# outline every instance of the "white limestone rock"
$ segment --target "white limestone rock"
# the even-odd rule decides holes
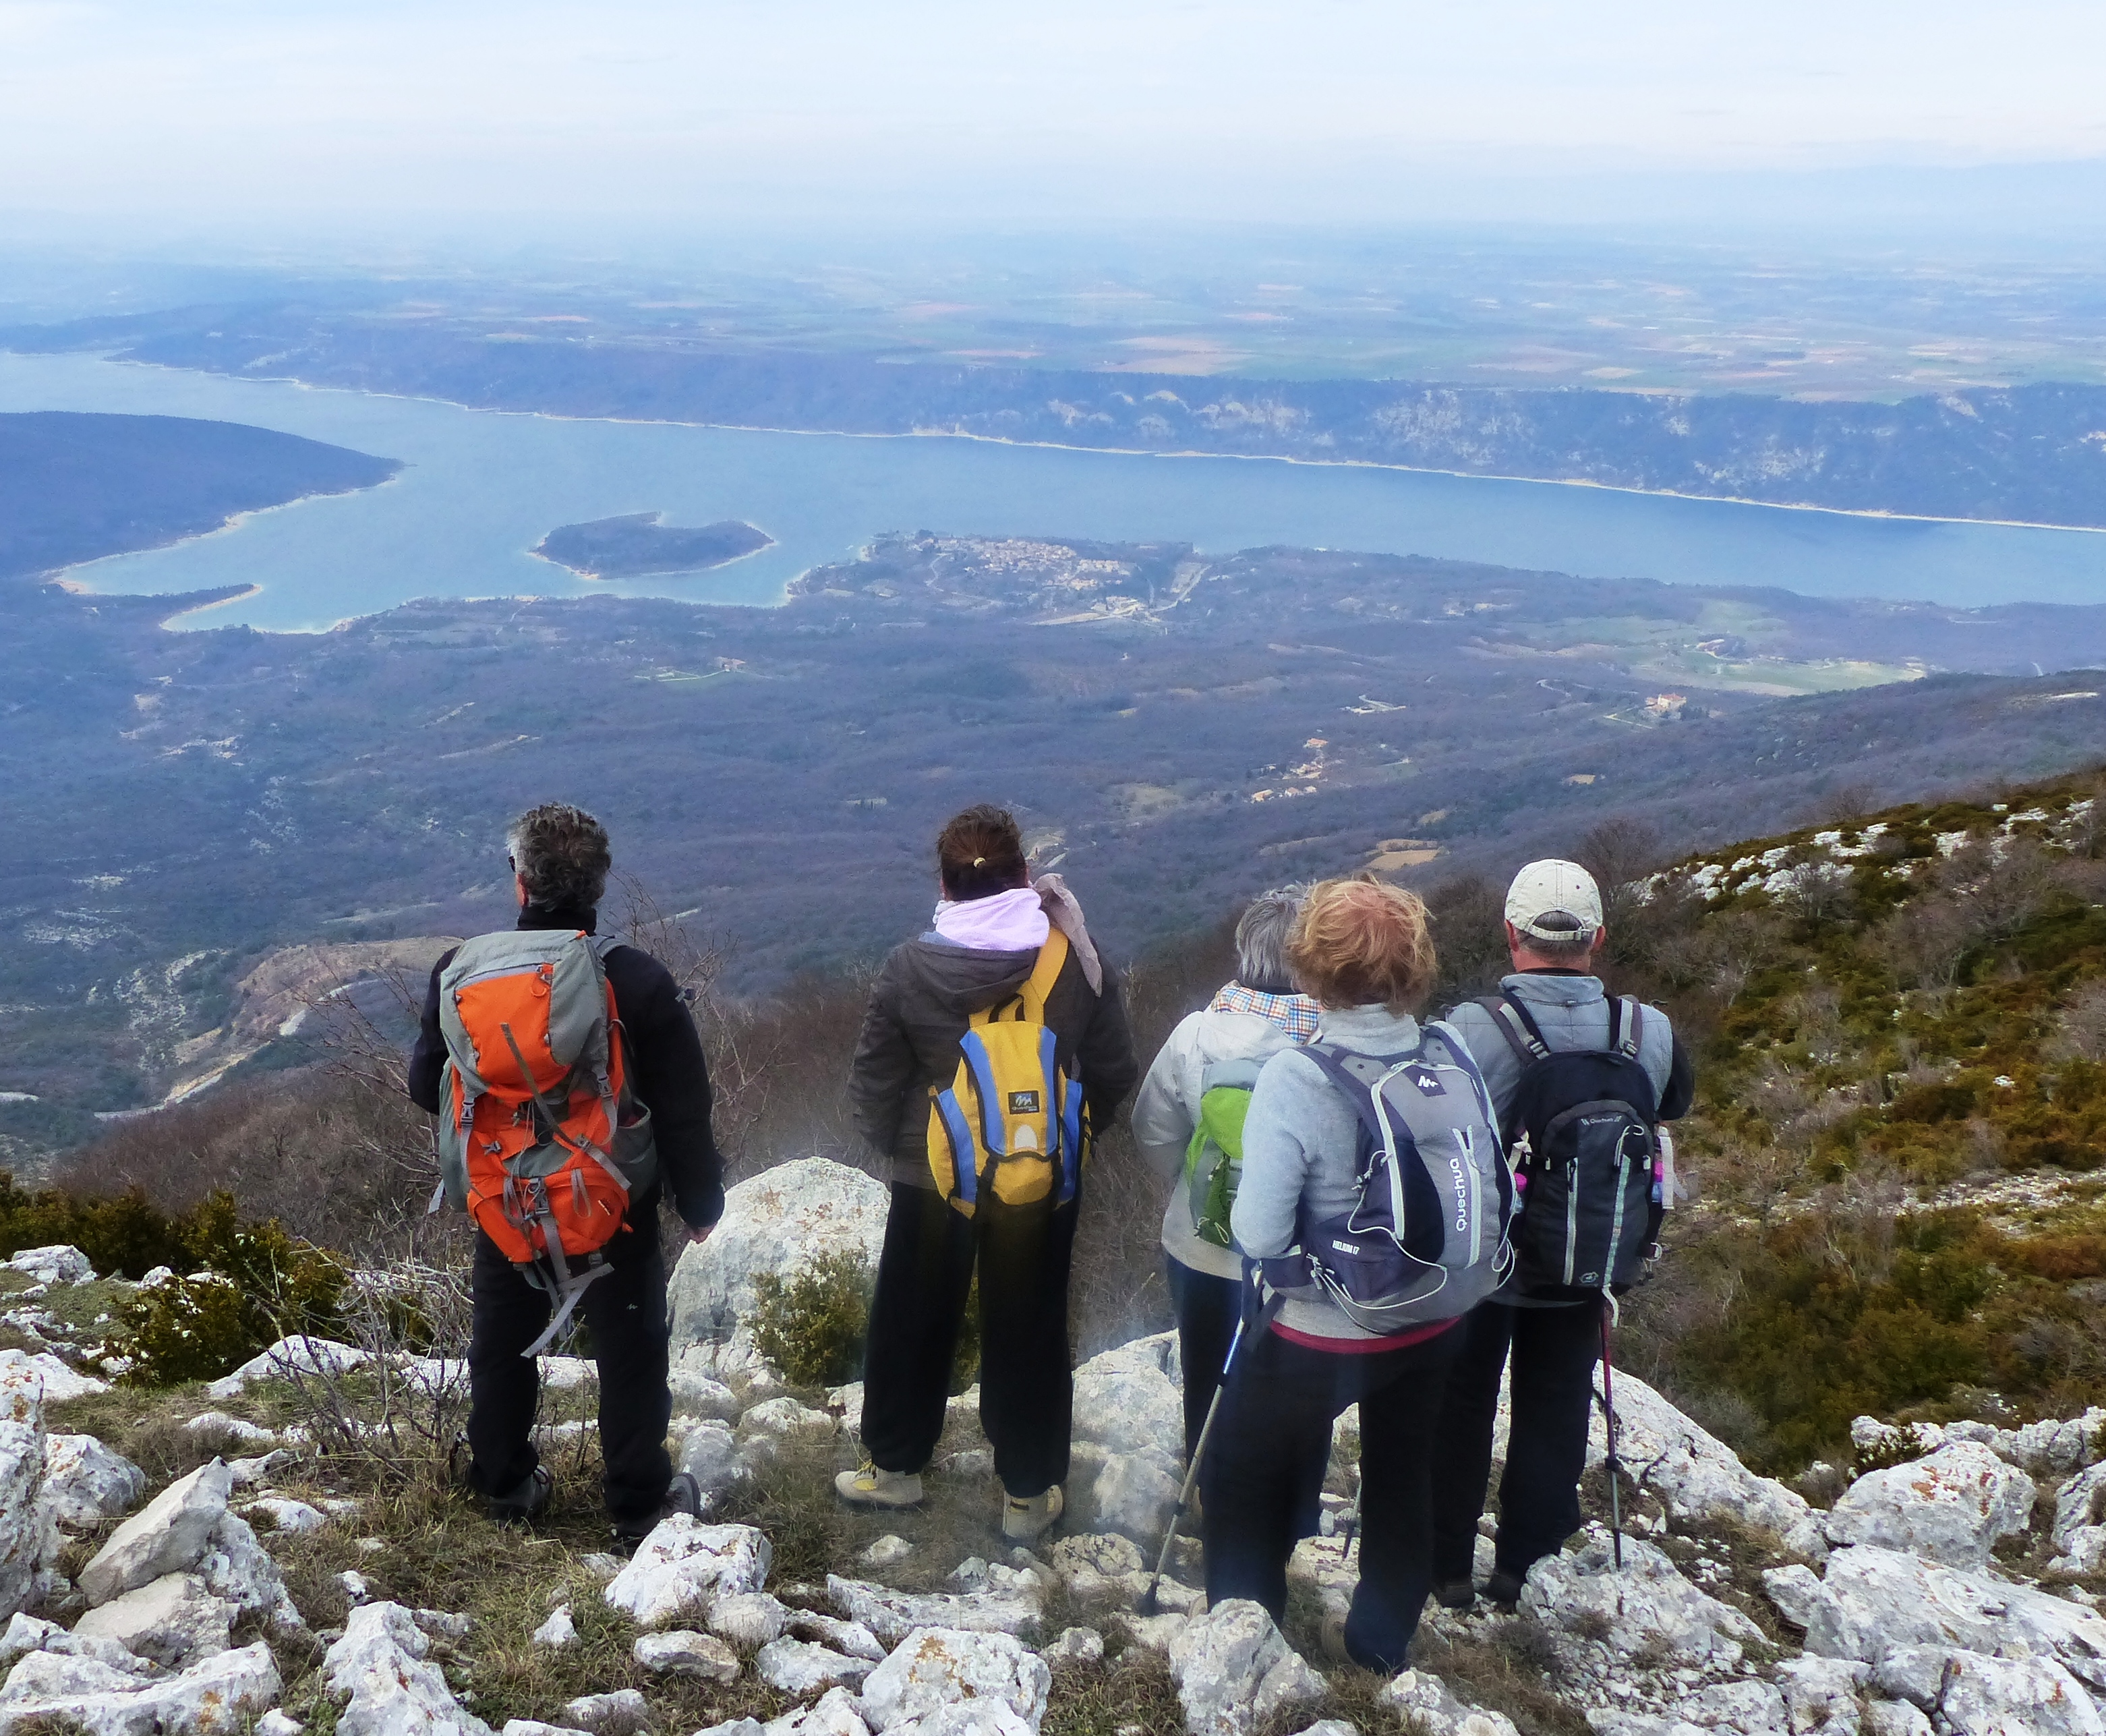
[[[251,1736],[301,1736],[306,1726],[281,1708],[274,1708],[258,1720],[252,1729]]]
[[[641,1667],[656,1674],[728,1684],[737,1679],[741,1666],[737,1655],[725,1641],[714,1635],[688,1630],[641,1635],[634,1644],[633,1656]]]
[[[490,1736],[488,1726],[456,1701],[439,1667],[426,1660],[429,1641],[406,1607],[384,1601],[366,1604],[351,1611],[342,1636],[329,1647],[324,1659],[325,1682],[331,1694],[347,1700],[335,1726],[341,1736]]]
[[[739,1417],[737,1432],[742,1436],[773,1436],[779,1438],[794,1435],[827,1436],[834,1433],[837,1422],[830,1412],[806,1406],[791,1397],[785,1396],[767,1400],[745,1411]]]
[[[56,1245],[21,1250],[0,1264],[0,1268],[28,1275],[36,1282],[56,1289],[95,1281],[96,1275],[91,1261],[81,1250],[69,1245]]]
[[[1320,1698],[1324,1691],[1322,1679],[1288,1646],[1267,1612],[1250,1599],[1231,1599],[1185,1624],[1172,1635],[1166,1648],[1172,1675],[1177,1684],[1189,1736],[1244,1736],[1287,1707]]]
[[[21,1657],[37,1652],[88,1658],[126,1674],[150,1677],[160,1674],[160,1666],[134,1654],[118,1640],[66,1631],[56,1623],[16,1613],[0,1638],[0,1670],[11,1669]]]
[[[1064,1629],[1053,1642],[1042,1649],[1041,1654],[1051,1666],[1090,1666],[1101,1663],[1105,1652],[1103,1635],[1096,1630],[1087,1626],[1071,1626]]]
[[[273,1532],[287,1534],[310,1534],[324,1529],[329,1522],[326,1514],[306,1502],[286,1497],[264,1497],[249,1501],[242,1509],[243,1516],[252,1522],[259,1518],[268,1521]]]
[[[1020,1718],[1003,1702],[988,1700],[976,1700],[949,1703],[893,1726],[887,1736],[1033,1736],[1033,1726]]]
[[[217,1459],[171,1484],[141,1510],[121,1525],[79,1574],[79,1588],[92,1604],[101,1604],[168,1574],[186,1572],[197,1566],[212,1545],[215,1527],[225,1515],[232,1478],[226,1465]]]
[[[1619,1368],[1614,1377],[1620,1462],[1661,1500],[1673,1517],[1686,1519],[1722,1518],[1772,1531],[1792,1550],[1818,1559],[1826,1553],[1817,1515],[1804,1498],[1777,1481],[1750,1472],[1734,1452],[1643,1381]],[[1590,1468],[1606,1461],[1606,1422],[1598,1405],[1591,1412],[1587,1463]],[[1503,1458],[1508,1396],[1503,1390],[1496,1450]]]
[[[1046,1708],[1051,1677],[1048,1665],[1011,1635],[921,1627],[907,1635],[863,1684],[862,1695],[867,1720],[877,1731],[888,1731],[949,1705],[985,1700],[1003,1705],[1031,1731],[1037,1732]]]
[[[705,1622],[710,1632],[736,1646],[751,1649],[764,1645],[781,1636],[791,1613],[786,1605],[772,1595],[762,1591],[718,1596],[710,1604]]]
[[[1015,1635],[1037,1619],[1041,1604],[1034,1579],[1028,1590],[963,1595],[945,1593],[909,1594],[830,1574],[827,1581],[827,1594],[839,1613],[867,1627],[885,1645],[895,1646],[916,1628],[931,1627]]]
[[[1801,1728],[1788,1709],[1786,1693],[1772,1683],[1747,1677],[1710,1684],[1675,1702],[1677,1710],[1689,1721],[1705,1729],[1758,1736],[1758,1733],[1776,1732],[1780,1736]],[[1804,1728],[1813,1729],[1826,1720],[1815,1719]]]
[[[1779,1662],[1775,1674],[1784,1699],[1790,1730],[1816,1732],[1837,1722],[1847,1726],[1857,1720],[1861,1691],[1870,1679],[1871,1671],[1864,1664],[1815,1656],[1804,1656]]]
[[[1607,1622],[1606,1644],[1624,1657],[1644,1649],[1664,1648],[1679,1662],[1693,1664],[1738,1662],[1744,1642],[1761,1640],[1761,1632],[1746,1616],[1689,1584],[1659,1548],[1639,1537],[1625,1538],[1622,1572],[1615,1568],[1611,1541],[1599,1527],[1590,1527],[1588,1541],[1575,1552],[1545,1557],[1530,1568],[1520,1599],[1522,1610],[1544,1624],[1568,1631]]]
[[[697,1370],[677,1366],[669,1371],[668,1383],[676,1413],[728,1422],[737,1419],[742,1407],[733,1389],[722,1381]]]
[[[869,1736],[868,1728],[860,1714],[860,1702],[846,1688],[832,1688],[810,1707],[787,1714],[760,1728],[764,1736]],[[738,1720],[736,1724],[718,1728],[739,1731],[745,1736],[744,1726],[753,1720]]]
[[[1108,1453],[1097,1470],[1092,1488],[1098,1525],[1146,1543],[1161,1539],[1175,1510],[1182,1482],[1174,1461],[1160,1451]]]
[[[2106,1736],[2106,1724],[2091,1696],[2063,1665],[2046,1657],[2001,1657],[1962,1650],[1951,1657],[1938,1710],[1938,1721],[1951,1736]]]
[[[706,1505],[751,1474],[732,1429],[724,1422],[706,1420],[688,1432],[680,1447],[679,1469],[695,1478]]]
[[[235,1604],[213,1594],[195,1574],[173,1572],[86,1612],[76,1624],[75,1635],[111,1639],[137,1655],[174,1669],[229,1649],[231,1628],[238,1613]]]
[[[89,1733],[89,1736],[234,1736],[276,1702],[282,1690],[281,1680],[267,1645],[262,1642],[203,1659],[178,1674],[145,1677],[87,1658],[47,1651],[30,1654],[16,1665],[0,1693],[0,1734],[29,1729],[65,1728]]]
[[[1086,1602],[1124,1596],[1126,1577],[1146,1572],[1147,1563],[1139,1546],[1123,1535],[1086,1533],[1061,1537],[1052,1543],[1047,1551],[1047,1565],[1073,1598]]]
[[[755,1671],[764,1682],[784,1692],[795,1693],[844,1684],[860,1684],[876,1666],[870,1659],[849,1657],[818,1643],[784,1636],[764,1645],[755,1657]]]
[[[370,1360],[370,1352],[334,1341],[302,1336],[284,1337],[227,1375],[209,1384],[204,1389],[208,1397],[221,1400],[235,1397],[249,1385],[267,1379],[283,1379],[293,1374],[342,1374]]]
[[[210,1590],[232,1602],[244,1613],[262,1617],[277,1631],[290,1634],[304,1631],[306,1624],[286,1587],[280,1568],[244,1519],[231,1511],[222,1512],[213,1528],[205,1553],[196,1568]]]
[[[578,1644],[578,1635],[569,1604],[558,1605],[530,1636],[530,1643],[538,1648],[558,1651],[567,1650]]]
[[[1978,1440],[2007,1460],[2041,1478],[2067,1477],[2106,1456],[2106,1407],[2091,1406],[2076,1419],[2045,1419],[2011,1430],[1970,1420],[1944,1425],[1946,1438]]]
[[[11,1615],[43,1589],[46,1565],[56,1554],[57,1540],[50,1511],[42,1500],[47,1441],[43,1422],[44,1383],[41,1373],[24,1361],[0,1365],[0,1613]]]
[[[858,1559],[865,1566],[879,1568],[893,1566],[909,1558],[914,1552],[914,1545],[903,1538],[894,1534],[888,1534],[876,1540],[861,1552]]]
[[[858,1381],[830,1389],[827,1394],[827,1408],[839,1416],[842,1429],[851,1436],[859,1434],[864,1406],[865,1383]]]
[[[2106,1463],[2092,1465],[2063,1483],[2056,1493],[2051,1539],[2059,1557],[2055,1565],[2063,1571],[2091,1574],[2106,1565]]]
[[[669,1285],[673,1337],[676,1345],[707,1339],[727,1339],[754,1314],[754,1280],[759,1273],[804,1271],[821,1257],[845,1252],[874,1270],[890,1197],[886,1186],[862,1171],[818,1156],[786,1163],[733,1186],[726,1195],[724,1214],[706,1242],[685,1249]]]
[[[1163,1456],[1182,1445],[1184,1424],[1181,1395],[1174,1375],[1176,1340],[1174,1333],[1166,1333],[1129,1342],[1090,1359],[1073,1372],[1073,1433],[1081,1438],[1098,1442],[1113,1454],[1128,1454],[1147,1451]]]
[[[884,1661],[888,1649],[864,1624],[808,1610],[796,1609],[787,1611],[785,1631],[795,1637],[817,1643],[845,1655],[876,1663]]]
[[[46,1437],[41,1502],[48,1516],[60,1527],[70,1529],[87,1529],[129,1510],[145,1492],[146,1478],[141,1469],[90,1434],[55,1434]]]
[[[589,1736],[589,1733],[571,1727],[556,1725],[542,1720],[516,1718],[506,1721],[500,1736]],[[718,1726],[721,1729],[732,1729],[737,1726]],[[739,1723],[751,1723],[754,1721],[748,1720]]]
[[[639,1690],[623,1689],[576,1698],[565,1705],[562,1716],[570,1724],[593,1736],[636,1736],[650,1729],[647,1702]]]
[[[688,1515],[678,1514],[665,1518],[640,1544],[629,1561],[607,1586],[603,1595],[608,1605],[647,1628],[665,1627],[686,1613],[702,1613],[716,1596],[760,1590],[772,1559],[772,1546],[764,1535],[749,1525],[706,1525]]]
[[[2077,1603],[1995,1578],[1985,1572],[1953,1568],[1872,1545],[1853,1545],[1832,1553],[1821,1579],[1798,1566],[1770,1570],[1763,1576],[1766,1593],[1787,1621],[1804,1630],[1808,1653],[1875,1664],[1900,1649],[1917,1647],[1992,1653],[2024,1649],[2029,1654],[2054,1657],[2092,1690],[2106,1692],[2106,1617]]]
[[[1872,1701],[1863,1708],[1862,1736],[1934,1736],[1933,1727],[1929,1717],[1916,1706],[1902,1701]]]
[[[211,1411],[189,1418],[181,1425],[187,1433],[214,1433],[223,1435],[245,1446],[275,1447],[280,1438],[272,1430],[221,1411]]]
[[[1425,1671],[1405,1670],[1396,1676],[1380,1691],[1379,1702],[1405,1714],[1408,1721],[1415,1720],[1424,1736],[1520,1736],[1512,1722],[1500,1712],[1466,1705],[1437,1677]]]
[[[1824,1527],[1831,1542],[1842,1545],[1866,1544],[1905,1551],[1959,1568],[1984,1566],[1995,1541],[2026,1529],[2035,1500],[2032,1478],[1977,1442],[1950,1441],[1922,1459],[1869,1473],[1853,1483],[1828,1515]]]

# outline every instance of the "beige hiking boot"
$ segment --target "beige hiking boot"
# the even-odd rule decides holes
[[[834,1483],[840,1499],[853,1505],[881,1509],[902,1509],[919,1505],[925,1497],[920,1474],[900,1474],[880,1469],[867,1463],[854,1471],[838,1474]]]
[[[1024,1498],[1006,1496],[1001,1519],[1001,1532],[1006,1541],[1026,1545],[1034,1541],[1060,1518],[1065,1504],[1061,1487],[1054,1485],[1037,1496]]]

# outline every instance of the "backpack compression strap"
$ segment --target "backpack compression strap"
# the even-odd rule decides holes
[[[1539,1027],[1521,1004],[1509,994],[1481,998],[1476,1003],[1487,1012],[1524,1072],[1535,1062],[1548,1058],[1552,1052]]]
[[[1609,1048],[1632,1060],[1638,1060],[1642,1038],[1643,1018],[1642,1005],[1635,998],[1626,996],[1611,1001],[1610,1008]]]

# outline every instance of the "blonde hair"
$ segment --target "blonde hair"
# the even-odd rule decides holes
[[[1365,873],[1321,882],[1309,893],[1286,955],[1302,988],[1328,1008],[1382,1004],[1393,1013],[1405,1013],[1420,1005],[1433,985],[1437,964],[1425,904],[1415,894]]]

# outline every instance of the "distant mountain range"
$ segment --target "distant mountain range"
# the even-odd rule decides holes
[[[690,342],[631,334],[615,342],[376,318],[361,312],[274,304],[199,308],[0,330],[0,347],[24,351],[99,350],[167,366],[432,397],[478,407],[867,433],[939,433],[1103,449],[1221,453],[1387,464],[1857,511],[2106,528],[2106,387],[2060,384],[1958,391],[1886,403],[1564,388],[1545,390],[1369,379],[1292,380],[896,363],[868,356],[711,348]]]

